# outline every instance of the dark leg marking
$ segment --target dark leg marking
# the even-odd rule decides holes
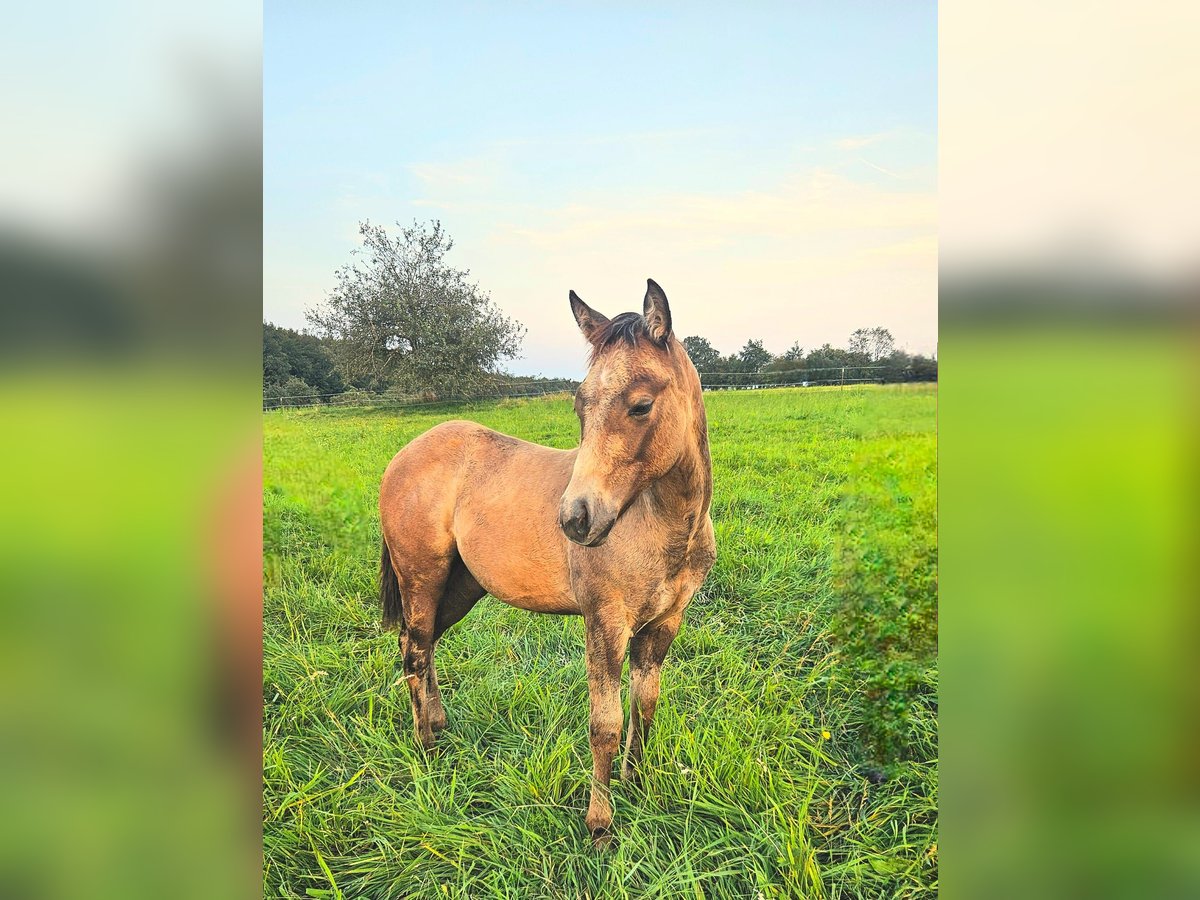
[[[682,622],[682,612],[643,629],[633,636],[630,643],[630,714],[622,779],[631,782],[637,781],[639,766],[649,734],[659,696],[661,666]]]
[[[603,846],[609,842],[612,817],[610,786],[613,760],[619,749],[622,714],[621,703],[621,675],[630,634],[621,609],[618,614],[607,616],[597,613],[586,622],[586,648],[590,709],[589,737],[593,756],[593,774],[591,795],[585,822],[596,845]]]

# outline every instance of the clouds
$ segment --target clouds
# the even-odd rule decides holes
[[[476,274],[504,308],[529,326],[524,369],[579,372],[582,358],[570,318],[557,301],[571,287],[609,313],[636,308],[645,277],[659,279],[681,311],[677,318],[682,333],[702,333],[727,353],[751,337],[764,338],[771,349],[781,350],[797,339],[809,347],[828,341],[840,345],[854,328],[878,324],[888,327],[912,350],[932,351],[936,336],[937,205],[933,188],[857,179],[831,165],[792,168],[761,187],[702,191],[593,188],[586,180],[538,196],[521,198],[522,171],[500,154],[490,159],[472,158],[453,165],[419,166],[422,208],[446,221]],[[928,181],[923,170],[902,173],[913,185]]]
[[[877,133],[877,134],[855,137],[846,137],[834,141],[834,146],[842,150],[857,150],[879,142],[889,137],[886,133]]]
[[[475,157],[457,161],[416,163],[409,167],[409,171],[421,185],[422,190],[435,197],[450,192],[468,191],[474,194],[491,190],[496,186],[501,170],[499,162],[495,158]],[[429,205],[437,205],[435,200]]]
[[[679,249],[723,249],[739,255],[770,255],[771,249],[788,246],[802,255],[805,248],[865,248],[897,236],[911,237],[913,233],[932,233],[936,227],[936,203],[932,192],[883,191],[851,180],[834,172],[819,169],[790,175],[768,190],[755,191],[588,196],[558,208],[546,210],[546,222],[515,229],[500,238],[513,245],[523,244],[539,251],[566,252],[582,250],[601,241],[612,247],[636,247],[649,242]]]

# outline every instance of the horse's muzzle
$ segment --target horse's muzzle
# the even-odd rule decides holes
[[[589,504],[585,498],[580,497],[568,502],[565,498],[560,508],[559,524],[566,536],[573,542],[584,546],[593,547],[603,543],[615,522],[615,516],[608,515],[599,505]]]

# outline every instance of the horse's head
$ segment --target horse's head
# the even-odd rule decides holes
[[[570,481],[560,503],[559,523],[569,540],[592,547],[603,543],[617,519],[645,489],[670,471],[695,441],[695,420],[700,391],[699,378],[685,350],[672,333],[670,308],[663,290],[649,279],[642,314],[624,313],[609,319],[587,306],[572,290],[569,300],[577,323],[592,347],[590,368],[575,397],[575,408],[581,424],[581,443]]]

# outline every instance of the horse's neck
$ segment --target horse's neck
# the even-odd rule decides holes
[[[708,445],[706,421],[701,403],[695,420],[693,438],[677,462],[653,487],[657,507],[673,517],[694,513],[693,527],[697,526],[704,514],[708,512],[711,503],[712,487],[711,463]]]

